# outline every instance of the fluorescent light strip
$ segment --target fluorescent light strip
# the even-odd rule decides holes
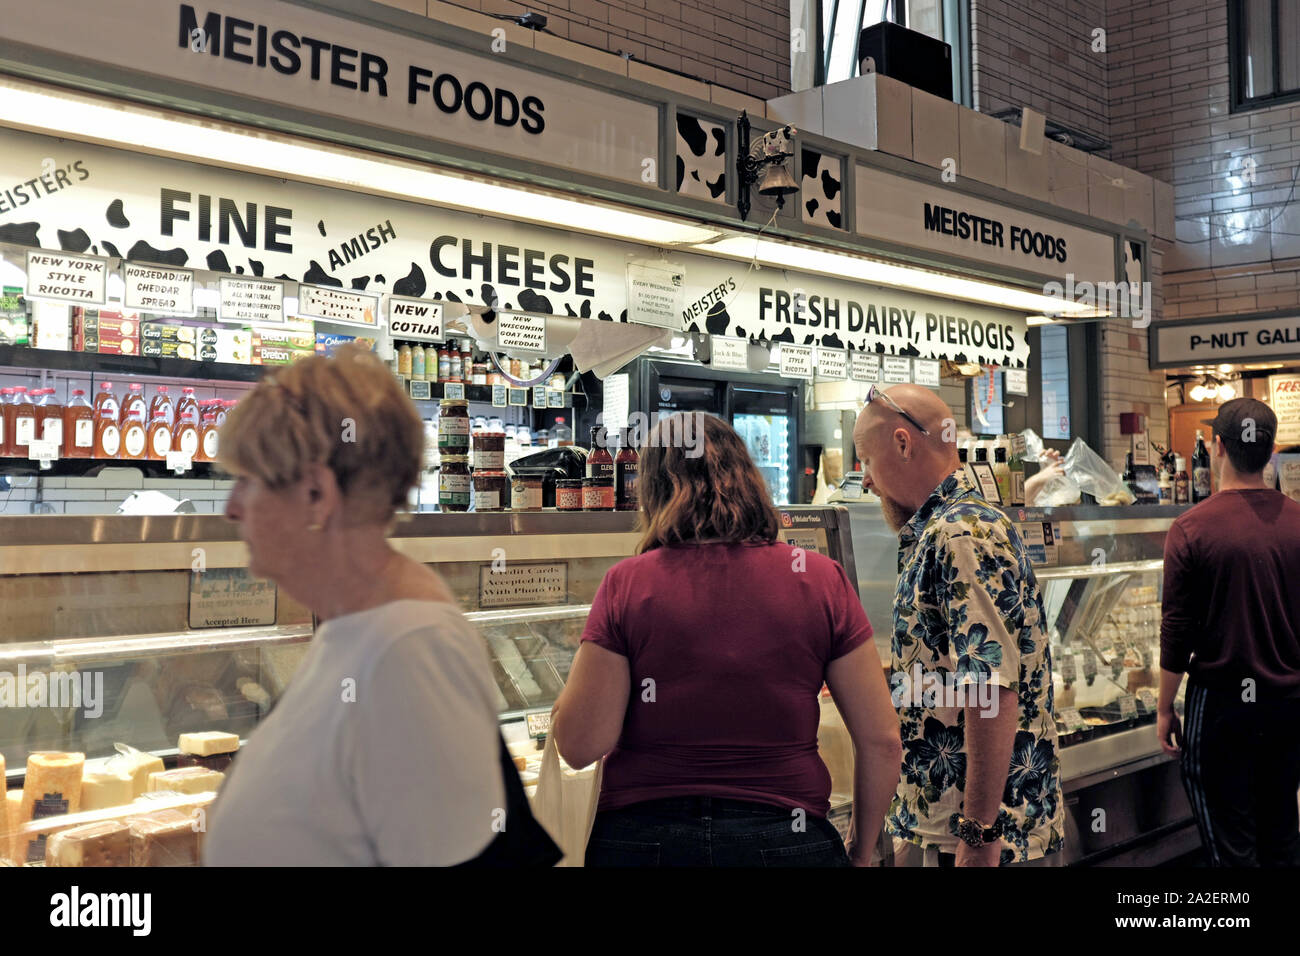
[[[902,288],[1041,314],[1071,314],[1096,311],[1093,306],[1016,288],[887,262],[765,239],[735,237],[693,246],[697,250],[745,260],[757,259],[764,264],[881,285]]]
[[[286,178],[315,180],[507,218],[524,219],[581,232],[597,233],[655,245],[690,245],[718,236],[719,230],[528,189],[443,173],[393,159],[382,159],[338,147],[235,127],[69,92],[49,93],[42,87],[13,80],[0,80],[0,115],[5,123],[72,138],[91,138],[130,147],[242,168]]]

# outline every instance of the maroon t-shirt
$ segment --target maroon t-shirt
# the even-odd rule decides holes
[[[1186,670],[1203,685],[1241,694],[1245,678],[1253,679],[1258,699],[1300,697],[1300,504],[1271,489],[1220,490],[1182,515],[1172,525],[1165,539],[1161,668],[1177,673]]]
[[[631,678],[628,708],[618,746],[606,757],[599,808],[603,810],[673,796],[712,796],[797,808],[822,817],[829,811],[830,776],[818,753],[819,695],[829,663],[870,639],[872,630],[854,587],[839,564],[822,555],[781,544],[749,545],[714,543],[659,548],[618,563],[607,572],[594,600],[583,638],[628,658]]]

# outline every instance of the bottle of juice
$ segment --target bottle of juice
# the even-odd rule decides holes
[[[426,373],[426,353],[423,345],[417,342],[412,345],[411,350],[411,365],[410,376],[412,380],[424,381]]]
[[[14,391],[14,428],[11,448],[13,457],[28,458],[30,442],[37,437],[36,428],[36,409],[24,386],[15,386]]]
[[[122,403],[118,418],[119,424],[124,432],[127,421],[137,421],[146,428],[149,420],[148,407],[143,391],[143,385],[139,383],[131,383],[128,387],[128,392]]]
[[[403,343],[397,351],[398,363],[398,374],[403,377],[409,379],[412,374],[412,350],[409,343]]]
[[[14,410],[13,405],[14,387],[0,388],[0,457],[8,457],[12,455],[11,445],[14,428]]]
[[[174,424],[178,426],[182,423],[189,423],[194,425],[196,429],[200,426],[201,422],[199,405],[195,397],[195,391],[193,387],[183,387],[182,396],[177,403],[174,418]]]
[[[53,443],[59,457],[63,457],[63,406],[54,399],[55,388],[42,388],[37,391],[39,397],[36,404],[37,424],[37,433],[41,440]]]
[[[150,460],[160,460],[165,461],[171,449],[172,427],[168,421],[166,411],[159,408],[154,414],[147,430],[147,444],[146,457]]]
[[[161,385],[156,388],[156,393],[149,406],[148,420],[152,422],[156,414],[161,411],[165,414],[169,428],[174,424],[174,406],[169,394],[168,386]]]
[[[63,413],[64,422],[63,429],[65,440],[63,456],[67,458],[89,458],[93,456],[95,427],[94,412],[82,389],[74,389]]]

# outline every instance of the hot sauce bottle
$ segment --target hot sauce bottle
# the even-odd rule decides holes
[[[63,413],[64,458],[90,458],[94,450],[94,435],[95,429],[94,412],[82,389],[74,389]]]
[[[589,453],[587,457],[587,478],[615,478],[615,461],[602,441],[604,429],[598,426],[590,429],[591,444]]]
[[[15,386],[14,391],[14,424],[11,454],[15,457],[27,458],[29,453],[29,443],[36,438],[36,412],[35,407],[23,386]]]
[[[147,431],[147,446],[146,457],[150,460],[166,460],[168,453],[171,449],[172,430],[165,410],[159,409],[154,415]]]
[[[621,435],[621,445],[614,464],[616,499],[616,509],[630,511],[638,510],[637,480],[639,468],[639,456],[631,441],[632,429],[623,429]]]

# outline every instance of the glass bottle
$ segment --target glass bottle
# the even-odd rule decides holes
[[[1174,504],[1179,505],[1190,504],[1190,480],[1186,468],[1186,460],[1181,456],[1176,456],[1175,461],[1176,475],[1174,485]]]
[[[639,456],[632,444],[632,429],[625,428],[621,431],[619,452],[615,459],[616,510],[632,511],[639,509],[639,503],[636,486],[639,469]]]
[[[590,429],[590,449],[587,456],[586,471],[586,478],[615,478],[615,470],[614,459],[605,445],[605,430],[599,426],[595,426]]]
[[[1196,442],[1192,458],[1192,475],[1191,498],[1193,504],[1209,498],[1212,492],[1211,467],[1209,454],[1205,444],[1202,431],[1196,430]]]
[[[1011,475],[1009,466],[1007,462],[1007,448],[999,444],[994,447],[994,457],[993,472],[1001,502],[1005,505],[1010,502],[1011,486]]]
[[[574,444],[572,430],[567,425],[564,417],[557,417],[556,421],[556,425],[553,432],[554,436],[554,442],[556,447],[572,446]]]
[[[94,411],[85,395],[85,391],[81,389],[73,389],[70,399],[63,412],[63,432],[65,440],[63,455],[67,458],[89,458],[93,456],[95,426]]]
[[[412,374],[412,350],[409,343],[403,343],[398,350],[397,354],[398,358],[398,374],[403,377],[409,379]]]
[[[450,352],[446,343],[442,343],[438,348],[437,382],[444,383],[451,381],[451,371]]]
[[[461,345],[460,357],[461,361],[461,381],[467,385],[471,384],[473,379],[473,355],[471,346],[469,340],[462,340]]]
[[[417,342],[410,347],[411,359],[410,378],[413,380],[424,381],[426,373],[426,353],[423,345]]]

